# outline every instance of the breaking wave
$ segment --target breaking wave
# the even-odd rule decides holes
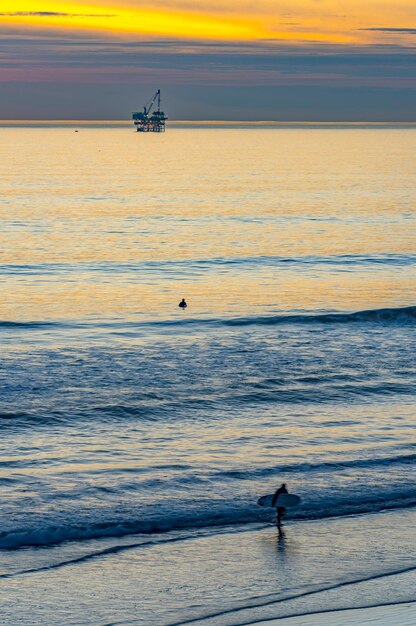
[[[94,321],[94,323],[83,322],[79,323],[68,320],[63,322],[45,321],[24,322],[12,321],[0,321],[0,330],[14,329],[31,330],[50,328],[56,329],[63,328],[81,328],[85,330],[99,328],[114,329],[114,330],[155,327],[164,327],[198,325],[206,325],[231,327],[254,326],[269,326],[291,324],[301,324],[305,325],[320,324],[376,323],[381,324],[413,324],[416,320],[416,305],[407,307],[374,309],[352,312],[330,312],[298,314],[294,313],[284,313],[276,315],[268,315],[252,317],[225,318],[195,318],[155,320],[151,321],[105,322]]]
[[[133,512],[130,518],[110,522],[110,515],[101,522],[76,524],[72,523],[49,523],[42,527],[22,528],[0,533],[0,550],[14,550],[27,547],[43,547],[70,541],[82,541],[95,539],[126,536],[136,534],[145,535],[162,534],[175,531],[222,528],[228,526],[273,522],[274,518],[273,508],[263,509],[252,504],[238,505],[225,501],[222,506],[211,506],[202,511],[197,509],[178,514],[172,513],[168,515],[162,512],[157,515],[152,512],[140,519],[136,518]],[[305,520],[373,513],[395,509],[416,506],[416,490],[411,492],[393,495],[389,498],[384,497],[344,501],[338,498],[334,498],[323,506],[318,502],[303,506],[291,514],[291,519]]]
[[[416,454],[368,459],[345,460],[339,463],[327,462],[312,464],[299,463],[255,470],[214,472],[205,475],[205,481],[213,485],[212,497],[197,497],[203,485],[198,485],[198,476],[189,475],[183,479],[179,476],[166,481],[165,489],[173,495],[167,498],[158,499],[154,484],[140,483],[140,491],[145,495],[153,494],[152,503],[146,498],[134,497],[128,505],[112,507],[111,502],[94,509],[74,506],[62,511],[49,512],[45,517],[40,516],[36,521],[31,515],[0,533],[0,550],[11,550],[32,546],[47,546],[69,541],[81,541],[103,538],[118,538],[137,534],[146,536],[176,532],[201,530],[215,532],[221,527],[271,523],[275,515],[272,508],[263,508],[256,505],[260,490],[270,490],[270,477],[274,485],[288,473],[298,472],[298,482],[309,486],[305,492],[297,490],[302,499],[302,504],[297,508],[290,510],[290,518],[299,520],[318,519],[377,512],[416,506],[416,489],[412,484],[405,485],[399,480],[395,483],[389,483],[383,480],[383,468],[395,466],[404,474],[409,470],[405,467],[416,460]],[[345,490],[342,476],[348,476],[351,483],[363,468],[377,469],[377,477],[371,487]],[[317,476],[322,476],[322,472],[326,472],[324,481],[329,485],[325,490],[315,486]],[[190,483],[182,496],[175,497],[176,489],[186,480]],[[338,481],[341,486],[335,487],[333,472],[342,473]],[[250,489],[241,491],[241,480],[249,481]]]

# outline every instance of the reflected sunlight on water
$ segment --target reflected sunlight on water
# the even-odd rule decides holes
[[[130,127],[83,126],[8,127],[0,129],[0,264],[3,288],[0,303],[0,331],[2,339],[0,414],[3,448],[0,452],[1,549],[73,540],[73,545],[92,538],[125,536],[133,532],[151,533],[270,520],[270,514],[256,505],[258,495],[286,479],[304,498],[304,505],[293,514],[301,519],[409,506],[416,496],[407,476],[414,458],[414,327],[415,245],[414,226],[416,128],[171,128],[161,136],[136,135]],[[176,305],[185,296],[189,309],[181,312]]]
[[[246,315],[253,310],[259,315],[272,311],[327,309],[348,310],[411,304],[413,279],[409,267],[399,261],[414,251],[414,231],[411,223],[414,190],[416,130],[368,129],[172,129],[161,137],[138,136],[128,128],[81,128],[78,134],[71,128],[1,128],[2,175],[0,180],[1,260],[4,270],[4,293],[0,306],[2,319],[38,320],[54,318],[112,317],[118,314],[169,317],[178,297],[185,295],[192,300],[192,314]]]

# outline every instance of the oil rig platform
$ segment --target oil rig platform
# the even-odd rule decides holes
[[[161,93],[159,89],[143,108],[142,112],[132,112],[132,118],[136,127],[137,132],[165,132],[165,123],[168,118],[163,111],[160,110],[161,104]],[[153,108],[157,102],[157,108],[152,112]]]

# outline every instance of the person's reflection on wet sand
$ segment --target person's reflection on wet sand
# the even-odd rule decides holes
[[[278,562],[282,565],[286,558],[286,548],[285,541],[286,539],[285,532],[282,528],[278,528],[276,538],[276,557]]]
[[[277,544],[277,550],[283,552],[285,548],[285,534],[284,530],[280,527],[278,527]]]

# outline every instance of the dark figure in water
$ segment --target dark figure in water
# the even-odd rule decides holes
[[[277,500],[280,494],[288,494],[288,491],[286,487],[286,484],[282,484],[276,491],[273,497],[272,504],[272,506],[275,506]],[[277,507],[277,525],[279,529],[281,525],[281,521],[285,514],[286,510],[284,507]]]
[[[178,306],[183,309],[185,309],[187,306],[187,304],[184,298],[183,298],[179,304]]]

